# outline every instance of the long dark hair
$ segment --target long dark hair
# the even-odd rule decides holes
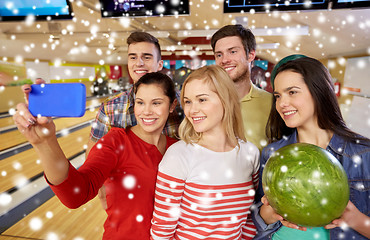
[[[291,71],[301,74],[311,94],[314,101],[314,108],[318,120],[318,124],[321,129],[325,129],[333,131],[337,135],[342,137],[347,140],[366,143],[369,144],[369,139],[366,138],[350,130],[346,125],[341,113],[330,74],[326,67],[319,61],[315,59],[301,55],[297,59],[293,55],[281,60],[281,62],[286,61],[282,64],[278,63],[273,71],[274,78],[278,73],[285,71]],[[270,143],[280,139],[291,134],[295,131],[295,128],[288,128],[276,109],[276,100],[274,97],[266,129],[266,134]]]

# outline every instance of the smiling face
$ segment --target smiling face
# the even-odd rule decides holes
[[[170,112],[170,101],[169,96],[165,95],[164,91],[160,85],[156,84],[141,84],[138,88],[135,97],[134,111],[138,124],[142,127],[144,131],[151,133],[161,133],[167,120],[168,116]]]
[[[288,71],[279,72],[275,79],[275,85],[274,96],[276,100],[276,109],[287,126],[291,128],[307,128],[318,127],[317,116],[315,112],[314,101],[310,92],[301,74],[287,70]]]
[[[224,113],[222,102],[217,94],[210,85],[210,83],[208,83],[204,80],[194,79],[186,84],[184,90],[184,112],[187,118],[193,126],[195,131],[203,134],[204,137],[207,134],[211,134],[214,132],[225,132],[222,126],[222,121]]]
[[[219,39],[216,43],[214,52],[216,64],[220,66],[225,69],[233,81],[237,82],[250,79],[250,65],[253,60],[255,56],[255,52],[253,51],[247,55],[242,43],[241,39],[237,36],[229,36],[231,37],[226,37]]]
[[[159,60],[158,51],[153,43],[145,42],[136,42],[138,43],[133,43],[129,45],[128,50],[128,69],[129,73],[135,84],[140,78],[147,73],[152,72],[156,72],[161,70],[163,66],[163,61]]]

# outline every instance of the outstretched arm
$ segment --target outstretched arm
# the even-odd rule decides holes
[[[58,143],[55,133],[55,126],[51,118],[42,117],[38,118],[32,116],[28,109],[28,104],[29,94],[32,89],[30,85],[27,84],[22,86],[22,90],[24,94],[25,102],[17,105],[17,111],[13,118],[18,129],[33,146],[40,157],[45,174],[51,184],[57,185],[66,179],[68,174],[69,163]],[[35,84],[41,84],[46,82],[43,79],[39,78],[35,80]]]
[[[107,203],[105,187],[104,185],[99,189],[98,194],[98,196],[102,206],[104,210],[106,210],[108,206],[107,207]],[[87,144],[86,155],[86,159],[88,155],[91,149],[92,149],[96,142],[95,142],[90,139],[89,139]]]
[[[13,118],[18,129],[32,145],[39,156],[46,176],[51,184],[57,185],[64,181],[67,178],[68,174],[69,163],[58,143],[55,133],[55,126],[51,118],[42,117],[36,118],[29,112],[28,105],[24,103],[17,104],[17,111]]]
[[[87,158],[91,150],[99,139],[101,138],[108,132],[109,128],[110,122],[105,120],[109,119],[106,114],[105,111],[104,103],[100,105],[99,111],[93,124],[92,127],[89,139],[87,144],[86,155],[85,153],[86,158]],[[98,194],[98,196],[100,200],[102,206],[105,211],[107,208],[107,203],[105,187],[104,185],[99,189]]]

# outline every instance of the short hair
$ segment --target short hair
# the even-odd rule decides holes
[[[314,102],[314,107],[318,120],[318,124],[320,128],[330,130],[346,139],[355,141],[360,140],[365,140],[365,142],[369,143],[367,139],[351,131],[346,125],[342,116],[334,88],[331,76],[327,68],[319,61],[313,58],[307,57],[303,55],[291,55],[281,60],[283,64],[279,62],[273,70],[275,76],[284,71],[291,71],[301,75],[311,94]],[[270,142],[280,139],[293,133],[295,129],[287,127],[284,121],[280,116],[276,109],[276,98],[274,97],[266,129],[266,134],[268,137]]]
[[[156,84],[160,86],[163,90],[166,96],[168,96],[170,100],[170,104],[172,104],[176,98],[176,93],[175,86],[171,78],[165,74],[158,72],[152,72],[146,74],[139,79],[134,85],[134,93],[136,94],[140,85],[144,84],[145,85]]]
[[[127,42],[128,46],[131,44],[135,43],[146,42],[154,44],[156,49],[157,49],[158,55],[158,59],[156,60],[160,61],[161,59],[161,50],[160,45],[158,39],[151,35],[151,34],[144,32],[135,32],[131,33],[126,42]]]
[[[211,45],[214,53],[215,49],[215,46],[218,40],[219,40],[226,37],[236,36],[240,38],[242,42],[245,51],[247,56],[250,52],[257,50],[256,49],[256,42],[254,34],[252,33],[250,29],[245,28],[241,25],[239,24],[235,24],[237,25],[227,25],[221,28],[215,33],[214,34],[211,39]]]
[[[232,143],[238,144],[238,139],[246,141],[244,134],[244,128],[243,124],[239,98],[233,82],[225,70],[217,65],[208,65],[200,68],[192,72],[183,83],[181,94],[181,103],[184,108],[184,99],[186,86],[189,82],[196,81],[204,81],[210,85],[210,86],[219,97],[221,101],[224,111],[224,115],[222,119],[222,125],[226,132],[227,136]],[[187,143],[191,143],[199,141],[203,134],[195,131],[193,126],[189,120],[185,117],[179,128],[179,135],[181,139]]]

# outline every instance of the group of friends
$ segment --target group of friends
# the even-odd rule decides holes
[[[145,32],[134,32],[128,38],[128,72],[134,83],[130,89],[110,98],[102,104],[91,131],[85,162],[78,170],[72,166],[59,146],[55,132],[55,126],[51,118],[31,116],[26,102],[18,104],[14,120],[18,128],[28,140],[40,157],[46,180],[60,201],[69,208],[77,208],[98,195],[108,215],[104,227],[103,239],[315,239],[368,239],[370,235],[370,201],[369,197],[370,171],[370,140],[352,131],[346,126],[341,114],[330,74],[323,64],[318,60],[298,54],[285,57],[276,65],[271,74],[272,94],[254,86],[250,78],[250,67],[256,55],[256,41],[251,31],[240,25],[227,25],[218,30],[211,39],[216,65],[202,67],[192,72],[184,82],[180,95],[175,89],[173,81],[166,75],[159,72],[163,67],[160,45],[156,38]],[[317,228],[306,228],[287,221],[275,212],[264,195],[260,180],[264,165],[273,152],[284,146],[297,142],[310,143],[326,149],[338,159],[347,173],[350,187],[350,199],[342,216],[326,226]],[[31,86],[24,86],[23,90],[27,97]]]

